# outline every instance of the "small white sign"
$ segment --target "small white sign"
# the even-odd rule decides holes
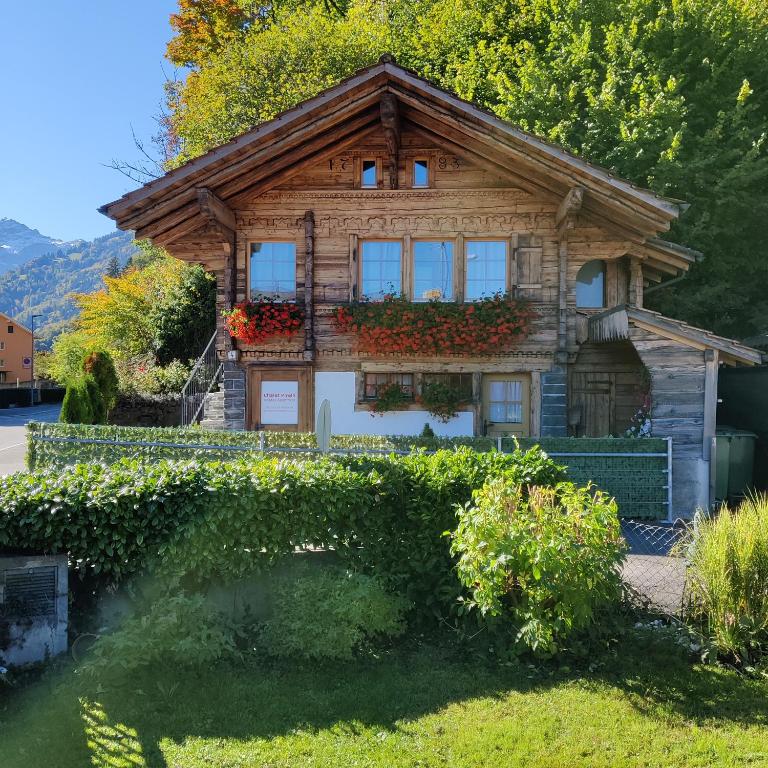
[[[298,425],[298,381],[261,381],[261,411],[260,422],[265,425]]]

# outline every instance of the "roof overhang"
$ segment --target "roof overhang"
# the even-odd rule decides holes
[[[719,336],[649,310],[627,305],[620,305],[610,310],[589,317],[589,341],[603,343],[630,339],[630,327],[640,328],[679,342],[690,347],[703,350],[710,349],[717,350],[721,361],[727,364],[760,365],[763,361],[764,356],[762,352],[739,342]]]
[[[331,157],[382,127],[381,103],[385,93],[396,96],[400,119],[411,128],[436,138],[459,153],[470,154],[508,178],[511,184],[560,202],[577,186],[584,190],[580,214],[641,247],[649,247],[649,239],[667,229],[680,212],[683,204],[662,197],[615,177],[612,173],[527,132],[434,85],[383,56],[382,62],[361,71],[331,88],[130,193],[99,209],[125,230],[135,230],[138,238],[147,237],[165,245],[207,224],[205,212],[200,207],[198,190],[206,189],[230,209],[285,182],[309,164]],[[683,258],[666,252],[670,258]]]

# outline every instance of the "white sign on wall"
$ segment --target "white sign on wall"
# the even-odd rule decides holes
[[[267,425],[298,425],[298,381],[267,381],[261,380],[261,392],[260,423]]]

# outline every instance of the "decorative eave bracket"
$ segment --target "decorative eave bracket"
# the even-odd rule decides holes
[[[570,189],[561,202],[556,213],[555,221],[559,237],[562,238],[570,229],[574,228],[576,217],[581,210],[584,198],[585,189],[580,186],[575,186]]]

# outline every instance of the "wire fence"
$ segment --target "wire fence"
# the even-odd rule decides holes
[[[682,521],[671,524],[651,524],[635,520],[624,519],[622,523],[622,530],[629,549],[622,573],[625,583],[630,587],[634,600],[642,607],[679,618],[684,610],[687,569],[687,565],[682,544],[690,529],[688,524]]]

